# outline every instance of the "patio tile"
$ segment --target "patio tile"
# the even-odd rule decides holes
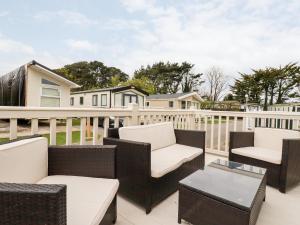
[[[263,205],[256,225],[300,225],[300,185],[284,194],[281,193],[276,189],[267,186],[267,192],[266,201]],[[177,225],[178,201],[178,191],[164,201],[155,207],[153,209],[151,213],[147,215],[143,209],[121,197],[118,196],[118,218],[117,225]],[[211,162],[220,157],[206,153],[206,164]],[[183,222],[181,224],[189,224]]]

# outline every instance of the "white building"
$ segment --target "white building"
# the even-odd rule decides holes
[[[196,92],[188,92],[190,93],[185,93],[165,94],[161,94],[151,95],[146,98],[146,106],[150,108],[155,108],[174,109],[189,109],[192,107],[196,109],[200,109],[200,105],[203,100],[200,95]]]
[[[300,102],[296,103],[290,103],[280,104],[276,104],[269,106],[268,107],[268,111],[274,111],[291,112],[300,112]]]
[[[76,88],[80,87],[80,86],[69,80],[57,74],[47,67],[35,61],[32,61],[26,64],[7,74],[0,77],[0,106],[17,106],[40,107],[69,107],[70,91],[72,88]]]
[[[71,93],[70,105],[76,107],[95,107],[110,108],[114,108],[127,107],[129,103],[137,103],[141,107],[145,107],[145,99],[148,93],[134,86],[121,86],[119,87],[108,88],[100,89],[90,90],[75,92]]]

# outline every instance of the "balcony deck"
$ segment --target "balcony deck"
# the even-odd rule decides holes
[[[268,186],[267,187],[267,192],[266,201],[263,205],[256,225],[300,225],[300,184],[299,186],[287,192],[287,194],[282,194],[277,190]],[[145,214],[144,210],[122,198],[123,197],[118,197],[118,216],[117,225],[177,225],[178,196],[178,192],[172,195],[167,199],[157,206],[153,208],[152,212],[148,215]],[[220,157],[208,154],[206,155],[206,164]],[[182,222],[182,224],[187,224],[189,223]]]

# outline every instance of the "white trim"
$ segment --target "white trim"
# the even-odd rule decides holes
[[[42,70],[42,71],[47,73],[49,75],[62,82],[66,84],[71,88],[77,88],[81,87],[81,86],[65,78],[63,78],[63,77],[56,74],[55,73],[48,70],[38,65],[34,65],[36,64],[30,66],[36,67],[38,70]]]
[[[194,96],[200,101],[202,101],[202,99],[200,95],[198,93],[194,92],[195,93],[191,93],[178,97],[178,100],[180,100],[184,99],[188,97]]]

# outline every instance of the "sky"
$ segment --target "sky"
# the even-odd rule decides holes
[[[300,61],[300,0],[161,0],[51,0],[46,1],[30,0],[13,0],[7,1],[1,0],[0,15],[0,75],[8,72],[21,65],[34,59],[51,68],[56,68],[79,61],[99,60],[110,66],[118,67],[130,75],[141,66],[161,61],[181,62],[185,61],[195,64],[195,71],[204,73],[212,66],[220,67],[228,77],[237,77],[239,72],[249,72],[251,68],[255,69],[270,66],[277,66]]]

